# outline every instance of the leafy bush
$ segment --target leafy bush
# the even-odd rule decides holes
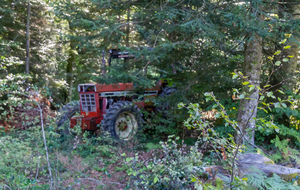
[[[198,150],[198,143],[194,146],[189,149],[185,146],[179,147],[176,141],[180,138],[178,137],[174,140],[171,135],[167,142],[160,142],[161,147],[162,147],[161,151],[157,151],[157,154],[149,160],[140,160],[138,154],[134,157],[128,158],[125,159],[125,163],[131,168],[127,170],[128,174],[132,176],[130,181],[136,189],[181,189],[195,186],[193,182],[197,182],[196,177],[202,174],[203,172],[202,168],[203,162],[201,161],[202,155]]]

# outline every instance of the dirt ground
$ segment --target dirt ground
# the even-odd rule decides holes
[[[80,178],[76,177],[70,177],[62,183],[62,187],[68,187],[75,190],[86,189],[92,190],[97,189],[102,189],[121,190],[125,189],[128,184],[130,176],[127,175],[125,167],[123,170],[122,168],[124,161],[121,155],[125,153],[127,157],[134,157],[137,152],[128,151],[129,146],[123,150],[121,146],[118,150],[118,159],[113,162],[114,163],[107,164],[103,162],[98,163],[99,168],[106,168],[106,171],[97,171],[93,169],[89,169],[87,164],[84,164],[83,160],[80,156],[76,156],[71,159],[66,156],[60,155],[59,158],[61,162],[67,170],[66,173],[84,173],[84,175],[89,177]],[[155,150],[150,150],[148,151],[139,151],[139,160],[150,160],[153,156]],[[60,175],[64,175],[63,173]]]

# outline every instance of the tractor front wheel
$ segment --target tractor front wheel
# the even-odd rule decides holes
[[[69,135],[70,123],[70,119],[76,115],[76,113],[80,113],[80,106],[79,101],[74,101],[65,105],[59,110],[59,114],[60,114],[58,117],[57,124],[58,128],[58,132],[64,135]]]
[[[112,137],[126,141],[132,139],[136,133],[142,125],[142,117],[139,108],[131,102],[127,101],[120,101],[115,103],[107,110],[102,121],[102,125],[104,130],[109,132],[110,133]]]

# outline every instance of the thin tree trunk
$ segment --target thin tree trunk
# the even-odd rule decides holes
[[[102,67],[101,72],[102,70],[102,75],[104,75],[106,71],[105,65],[106,67],[105,58],[105,52],[103,49],[102,56]]]
[[[76,53],[75,55],[76,47],[76,43],[72,36],[71,35],[70,44],[69,57],[67,63],[67,70],[66,68],[67,76],[67,83],[69,86],[68,96],[68,100],[71,100],[72,98],[73,79],[73,68],[75,63]],[[73,34],[73,27],[72,27],[70,22],[69,21],[70,33]]]
[[[29,31],[30,27],[30,9],[31,3],[30,5],[30,0],[28,0],[27,16],[27,20],[26,33],[26,74],[29,74],[29,68],[30,52],[30,35]]]
[[[129,41],[130,37],[129,39],[130,33],[130,23],[129,25],[130,19],[130,6],[127,10],[127,23],[128,23],[126,27],[126,47],[129,47],[130,43],[129,45]]]
[[[251,39],[245,43],[245,55],[243,69],[243,74],[247,77],[246,79],[250,84],[248,85],[254,85],[255,87],[251,92],[246,84],[243,88],[243,92],[247,94],[244,99],[243,98],[240,102],[237,122],[240,129],[242,133],[236,135],[236,140],[239,145],[243,140],[242,134],[245,134],[245,138],[249,140],[254,145],[254,136],[256,120],[258,100],[259,96],[259,92],[258,88],[260,85],[261,70],[262,54],[262,38],[256,34]]]

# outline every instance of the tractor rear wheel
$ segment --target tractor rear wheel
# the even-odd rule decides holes
[[[161,92],[158,96],[158,97],[162,98],[166,98],[165,97],[170,95],[177,90],[175,87],[166,87],[164,88],[163,88]],[[161,112],[165,112],[167,109],[168,111],[169,103],[170,102],[161,102],[161,106],[157,106],[156,109],[156,111]],[[164,116],[165,113],[163,113]]]
[[[70,123],[70,119],[76,115],[78,113],[80,113],[80,105],[79,101],[72,101],[74,102],[70,102],[62,107],[59,111],[60,115],[58,118],[57,123],[58,128],[58,132],[64,135],[69,135]]]
[[[110,133],[112,137],[126,141],[132,139],[136,133],[142,125],[142,116],[138,107],[131,102],[127,101],[120,101],[115,103],[107,110],[102,121],[102,125],[104,130],[109,132]]]

